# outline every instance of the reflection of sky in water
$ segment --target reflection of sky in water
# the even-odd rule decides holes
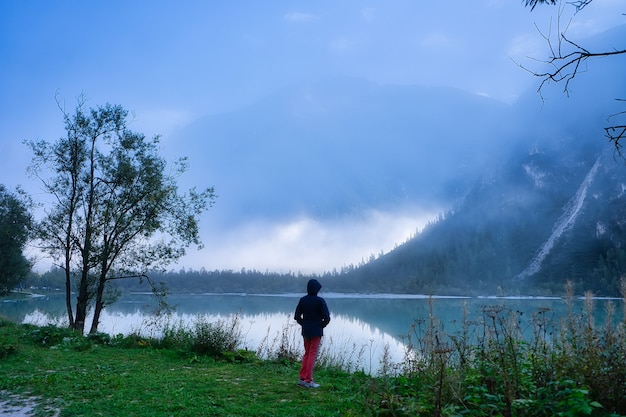
[[[390,361],[397,363],[403,360],[405,346],[392,336],[356,318],[340,315],[333,315],[331,322],[325,331],[322,347],[323,353],[333,358],[341,358],[345,363],[350,362],[360,370],[375,372],[383,356],[386,345]],[[243,339],[243,348],[256,351],[263,346],[271,351],[275,349],[285,335],[290,347],[302,353],[300,327],[288,313],[262,313],[251,315],[240,314],[240,328]],[[138,310],[133,313],[123,313],[104,310],[101,315],[99,331],[113,335],[137,333],[147,337],[160,337],[165,326],[181,326],[190,327],[200,316],[212,322],[219,320],[232,321],[233,315],[174,313],[166,318],[157,319]],[[51,316],[38,310],[25,315],[24,323],[43,325],[51,323],[59,325],[67,325],[67,319]],[[92,316],[88,316],[87,323],[91,323]]]
[[[431,299],[422,295],[370,295],[356,294],[345,295],[329,293],[324,295],[330,308],[332,320],[326,331],[322,348],[324,355],[351,365],[351,369],[376,370],[387,345],[388,355],[392,362],[400,362],[404,357],[403,337],[411,332],[410,326],[417,320],[429,319],[431,313],[437,320],[437,327],[451,335],[457,334],[461,329],[465,310],[470,324],[484,321],[484,307],[506,305],[522,322],[522,331],[531,331],[529,320],[539,311],[556,326],[567,313],[567,306],[563,299],[551,297],[494,297],[460,298],[435,297]],[[103,311],[99,330],[111,334],[124,334],[137,333],[150,337],[159,337],[164,326],[191,325],[200,315],[210,320],[229,320],[236,315],[241,318],[240,327],[244,342],[242,347],[262,353],[275,352],[284,337],[290,350],[302,351],[299,329],[292,316],[299,294],[286,294],[273,296],[234,294],[170,294],[168,302],[177,309],[168,319],[155,319],[150,313],[156,304],[150,294],[124,294],[120,300]],[[65,325],[67,320],[62,296],[47,296],[0,304],[0,314],[13,320],[36,324],[52,323]],[[605,309],[608,302],[615,303],[616,313],[613,320],[621,320],[624,305],[621,300],[597,299],[594,316],[598,324],[605,322]],[[572,314],[579,315],[584,314],[584,301],[575,299],[572,306]],[[481,326],[472,325],[469,336],[474,337]]]

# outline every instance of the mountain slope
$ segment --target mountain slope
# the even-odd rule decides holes
[[[461,202],[417,236],[386,255],[350,272],[350,277],[388,291],[502,292],[507,293],[561,291],[566,280],[574,281],[581,290],[592,290],[605,295],[617,295],[619,279],[626,269],[626,210],[626,167],[622,159],[615,158],[610,145],[597,136],[588,136],[584,133],[564,132],[560,138],[529,139],[521,147],[513,147],[509,157],[490,165]],[[384,276],[384,285],[376,284]]]

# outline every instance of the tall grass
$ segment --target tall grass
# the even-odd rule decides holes
[[[471,321],[465,318],[456,332],[448,333],[433,314],[432,301],[429,318],[416,320],[406,341],[406,358],[400,366],[382,366],[383,373],[375,380],[376,386],[365,391],[368,414],[402,416],[418,415],[447,416],[539,416],[620,415],[626,413],[626,306],[621,318],[617,318],[615,304],[608,302],[604,321],[601,325],[594,320],[594,299],[590,293],[585,294],[583,311],[575,311],[572,285],[568,284],[566,291],[567,315],[558,321],[549,309],[541,309],[533,314],[530,320],[522,320],[521,313],[502,306],[484,306],[479,320]],[[626,302],[626,280],[622,280],[622,294]]]
[[[215,319],[207,315],[198,315],[191,320],[171,321],[171,316],[163,316],[145,322],[146,326],[136,330],[135,338],[140,338],[144,335],[150,335],[151,343],[158,347],[176,350],[182,353],[196,354],[218,358],[236,355],[287,363],[294,363],[299,361],[303,353],[303,345],[299,324],[287,320],[278,332],[273,332],[269,326],[264,336],[252,350],[249,346],[242,325],[241,314],[235,314],[227,317]],[[361,371],[372,374],[374,360],[373,355],[374,341],[362,345],[349,340],[339,341],[329,337],[324,337],[318,353],[317,366],[347,372]]]
[[[171,325],[167,324],[163,330],[163,336],[158,342],[159,346],[167,348],[174,348],[196,354],[217,357],[222,356],[228,352],[235,352],[239,349],[243,342],[241,327],[240,315],[233,315],[228,318],[211,321],[207,315],[199,315],[192,323],[188,325],[182,322],[177,325]]]

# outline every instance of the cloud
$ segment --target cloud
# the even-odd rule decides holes
[[[308,13],[298,12],[290,12],[284,15],[285,20],[295,23],[308,22],[314,21],[318,19],[316,15]]]
[[[252,221],[222,233],[209,241],[205,241],[205,248],[200,251],[191,251],[180,264],[195,269],[219,270],[226,269],[238,270],[242,268],[286,272],[321,273],[352,264],[357,265],[371,256],[377,256],[382,252],[386,253],[415,234],[437,215],[434,211],[407,210],[391,212],[370,211],[357,218],[345,218],[338,220],[318,220],[308,217],[297,218],[282,222]]]

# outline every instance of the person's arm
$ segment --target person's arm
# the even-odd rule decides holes
[[[302,317],[302,312],[301,303],[299,302],[297,306],[295,311],[294,318],[298,324],[302,325],[303,318]]]
[[[322,299],[321,311],[322,323],[322,328],[325,328],[329,323],[331,319],[330,316],[329,310],[326,303],[324,299]]]

